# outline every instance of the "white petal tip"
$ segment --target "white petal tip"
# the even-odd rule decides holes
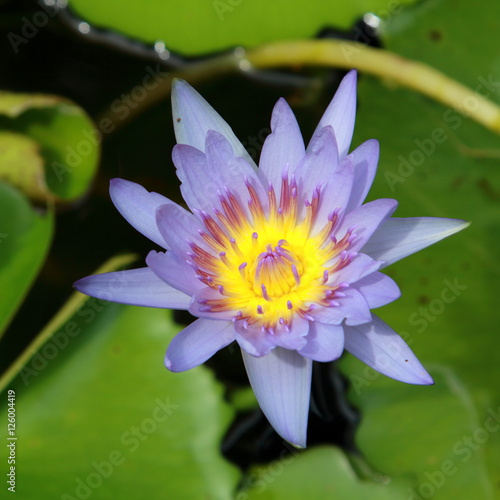
[[[402,382],[413,385],[433,385],[434,381],[433,379],[410,350],[408,350],[407,355],[408,359],[400,360],[399,367],[396,363],[392,369],[396,370],[392,373],[384,373],[387,375]]]
[[[167,355],[164,360],[164,364],[165,366],[170,372],[177,373],[185,371],[189,368],[186,368],[180,367],[173,362]]]
[[[399,367],[394,367],[392,373],[384,373],[384,370],[377,370],[385,375],[398,381],[412,385],[434,385],[434,380],[427,372],[416,358],[407,360],[408,362],[404,364],[409,366],[402,366],[403,362]]]
[[[420,381],[416,382],[417,385],[434,385],[435,383],[432,377],[426,372],[424,373],[423,373]]]
[[[305,449],[307,446],[307,427],[300,431],[297,429],[284,429],[270,422],[274,429],[277,434],[285,441],[294,447],[298,449]]]
[[[306,442],[306,440],[293,440],[285,439],[287,442],[293,446],[298,449],[304,449],[307,447]]]
[[[174,92],[179,90],[182,88],[190,87],[190,86],[185,80],[178,78],[174,78],[172,81],[172,92]]]
[[[351,69],[345,76],[343,80],[344,81],[352,85],[356,85],[357,81],[357,70],[355,69]]]
[[[460,219],[444,218],[436,218],[435,221],[441,221],[442,226],[441,231],[442,238],[449,236],[458,232],[466,228],[471,225],[470,221]]]
[[[410,371],[405,373],[395,374],[389,374],[385,373],[385,375],[390,377],[397,381],[412,385],[421,385],[425,386],[432,385],[435,383],[433,379],[425,370],[421,371]]]
[[[172,363],[171,360],[166,357],[165,358],[164,363],[166,368],[171,371],[174,371],[172,367]]]

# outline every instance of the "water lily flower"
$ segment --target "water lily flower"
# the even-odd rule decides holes
[[[196,91],[182,80],[174,81],[172,99],[176,140],[172,155],[188,211],[172,201],[137,184],[117,178],[111,181],[110,195],[118,211],[136,229],[166,251],[151,250],[143,268],[91,276],[78,281],[75,288],[88,295],[121,303],[151,307],[185,309],[199,318],[173,338],[166,353],[166,367],[175,372],[192,369],[235,340],[239,344],[252,388],[266,417],[283,438],[298,446],[305,447],[313,360],[327,363],[338,358],[345,349],[377,371],[397,380],[413,384],[431,384],[433,380],[401,337],[370,311],[398,299],[401,290],[381,269],[464,228],[468,224],[461,220],[437,218],[392,218],[398,202],[391,199],[379,199],[363,204],[377,169],[379,148],[377,140],[367,140],[349,154],[356,110],[356,71],[348,72],[318,125],[306,149],[295,116],[283,98],[276,103],[271,118],[272,133],[265,139],[258,168],[228,125]]]

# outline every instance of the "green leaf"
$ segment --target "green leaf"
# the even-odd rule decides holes
[[[16,94],[0,91],[0,129],[4,131],[4,137],[0,159],[0,177],[16,185],[32,198],[38,200],[70,201],[83,195],[88,190],[98,165],[100,141],[100,136],[87,114],[72,102],[57,96],[37,94]],[[16,159],[21,151],[25,152],[21,163]],[[43,166],[43,173],[40,172],[40,162]],[[6,142],[10,136],[13,142]],[[18,171],[22,166],[23,172]]]
[[[411,0],[390,3],[385,0],[358,0],[351,2],[326,2],[322,0],[313,0],[305,4],[299,3],[292,5],[287,0],[276,0],[272,2],[264,0],[194,0],[190,2],[165,2],[161,0],[151,0],[145,4],[128,0],[121,2],[119,9],[114,8],[111,4],[94,0],[70,0],[69,5],[81,16],[94,26],[111,29],[148,43],[163,42],[168,50],[188,55],[199,55],[228,49],[237,46],[250,47],[270,41],[314,37],[324,28],[348,29],[359,17],[368,12],[379,13],[384,20],[390,18]]]
[[[349,372],[352,385],[352,399],[362,408],[363,416],[356,440],[367,460],[379,470],[391,477],[416,476],[415,483],[404,497],[409,499],[429,498],[444,499],[469,498],[492,499],[494,485],[489,476],[487,462],[487,443],[493,439],[497,440],[500,427],[500,407],[489,408],[485,414],[479,414],[468,389],[452,370],[442,365],[432,365],[428,366],[435,380],[435,387],[415,387],[395,383],[366,369],[360,371],[346,361],[343,368]]]
[[[173,374],[163,366],[163,355],[169,341],[179,328],[172,323],[169,311],[117,305],[90,299],[54,335],[25,366],[11,387],[16,393],[16,410],[19,433],[19,456],[17,492],[24,498],[50,499],[97,498],[101,499],[134,498],[190,500],[203,499],[230,499],[238,481],[238,472],[220,456],[219,441],[233,413],[223,401],[222,388],[208,369],[200,367],[185,373]]]
[[[499,197],[500,179],[498,137],[454,111],[407,90],[390,88],[368,77],[362,77],[359,88],[359,107],[354,144],[375,136],[381,143],[381,158],[378,174],[369,198],[394,197],[400,201],[396,216],[439,216],[461,218],[472,222],[471,227],[386,269],[403,291],[400,299],[376,312],[406,339],[424,364],[436,378],[436,387],[415,387],[388,380],[348,357],[342,367],[352,383],[356,403],[362,411],[362,425],[357,439],[361,450],[376,469],[394,476],[411,473],[416,474],[418,487],[430,482],[436,500],[461,498],[490,499],[500,496],[500,431],[482,433],[500,407],[498,384],[500,373],[497,350],[500,310],[497,303],[499,269],[496,249],[500,247],[500,212]],[[472,5],[462,2],[423,2],[394,19],[385,34],[386,47],[434,66],[500,103],[500,74],[494,33],[488,28],[500,11],[499,4],[491,10],[486,2]],[[426,474],[432,475],[439,485],[443,465],[448,459],[456,465],[456,472],[446,476],[443,486],[437,487]],[[470,458],[462,441],[471,435]],[[421,496],[426,498],[426,490],[424,485]]]
[[[24,135],[16,133],[0,131],[0,178],[24,191],[30,198],[39,201],[44,201],[52,198],[52,193],[48,190],[45,179],[44,168],[44,163],[39,150],[37,142]]]
[[[34,210],[24,196],[13,187],[0,182],[0,334],[4,331],[26,294],[37,274],[47,254],[53,233],[53,215],[49,212],[42,216]]]
[[[283,449],[281,459],[264,466],[255,468],[247,478],[248,487],[243,489],[237,496],[237,500],[258,500],[285,499],[289,500],[324,499],[336,498],[354,500],[399,500],[406,498],[410,483],[402,480],[393,481],[388,484],[380,484],[361,480],[357,477],[348,460],[342,451],[333,447],[319,447],[300,453],[291,449]]]

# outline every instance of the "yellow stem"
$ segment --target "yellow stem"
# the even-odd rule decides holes
[[[263,68],[298,65],[339,67],[347,69],[356,68],[362,72],[386,79],[424,94],[470,117],[496,133],[500,133],[500,107],[479,94],[445,75],[432,67],[422,63],[406,59],[389,51],[372,48],[359,43],[339,40],[305,40],[303,41],[279,42],[266,45],[248,51],[245,57],[254,68]]]
[[[108,108],[98,121],[105,118],[114,124],[113,130],[117,130],[148,108],[167,97],[170,93],[172,79],[176,77],[183,78],[192,83],[215,78],[227,74],[268,68],[302,66],[319,66],[349,69],[356,68],[361,72],[373,75],[420,92],[450,107],[471,118],[496,133],[500,133],[500,107],[491,101],[426,64],[406,59],[389,51],[369,47],[363,44],[342,40],[299,40],[271,43],[247,50],[239,48],[232,52],[198,62],[188,63],[180,70],[167,74],[158,86],[149,92],[140,105],[130,110],[125,119],[117,117],[115,112]]]

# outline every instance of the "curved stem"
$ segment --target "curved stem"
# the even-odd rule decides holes
[[[295,64],[342,67],[347,69],[356,68],[363,72],[386,79],[424,94],[468,116],[496,133],[500,133],[500,107],[491,101],[428,65],[407,59],[388,51],[372,48],[359,43],[336,40],[281,42],[259,47],[247,53],[247,58],[252,65],[259,68],[275,67]]]
[[[271,43],[247,50],[239,48],[230,53],[199,62],[190,63],[180,70],[165,75],[158,86],[150,91],[144,100],[129,112],[125,119],[117,117],[110,107],[98,120],[109,119],[117,130],[146,109],[169,96],[172,78],[182,78],[192,83],[211,79],[225,74],[263,69],[298,65],[332,67],[348,69],[355,68],[364,73],[370,74],[417,91],[438,101],[473,119],[495,133],[500,134],[500,107],[477,92],[448,77],[431,66],[404,58],[392,52],[374,48],[359,43],[342,40],[300,40]]]

